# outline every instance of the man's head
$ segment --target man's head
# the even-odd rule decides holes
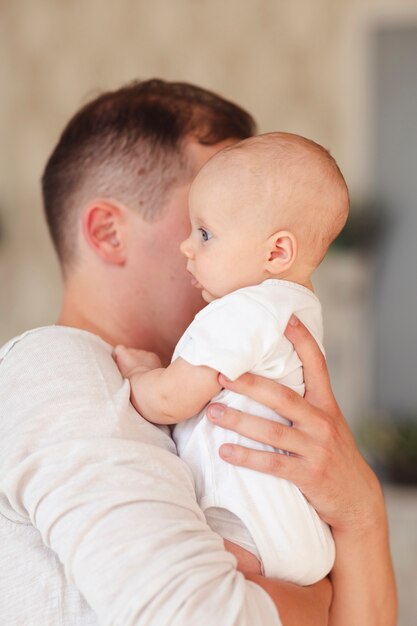
[[[201,287],[204,300],[209,301],[242,287],[258,283],[268,278],[281,278],[308,285],[311,274],[323,258],[330,244],[341,230],[348,215],[349,197],[345,181],[335,161],[328,151],[313,141],[288,133],[270,133],[242,141],[213,156],[198,174],[191,187],[190,200],[191,235],[182,244],[182,251],[188,258],[188,269],[194,276],[196,286]]]
[[[168,195],[174,186],[187,182],[195,175],[192,162],[184,153],[186,142],[193,139],[202,146],[212,146],[229,139],[243,139],[253,134],[255,126],[252,118],[239,107],[208,91],[185,83],[170,83],[160,80],[150,80],[131,84],[116,91],[104,93],[78,111],[68,123],[47,163],[42,179],[44,207],[49,229],[60,260],[64,267],[70,266],[76,255],[76,223],[82,208],[96,198],[113,199],[138,212],[147,221],[152,222],[160,218]]]
[[[251,116],[234,104],[206,90],[184,83],[169,83],[159,79],[135,83],[112,92],[105,93],[86,105],[69,121],[48,161],[42,180],[45,213],[52,238],[62,266],[65,282],[64,306],[61,323],[94,329],[91,319],[94,315],[100,322],[95,330],[111,342],[113,334],[100,328],[112,318],[112,327],[123,326],[115,341],[163,352],[168,343],[172,346],[203,302],[200,294],[191,288],[185,272],[185,262],[179,251],[179,244],[189,230],[188,192],[192,179],[202,165],[217,151],[253,134],[256,127]],[[159,327],[160,346],[153,341],[156,327]],[[144,332],[150,343],[143,342]]]

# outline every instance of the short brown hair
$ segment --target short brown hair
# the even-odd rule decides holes
[[[73,257],[75,242],[76,211],[86,202],[98,196],[112,197],[141,212],[145,219],[151,220],[158,215],[163,205],[167,191],[184,176],[186,169],[182,153],[184,139],[191,137],[203,145],[213,145],[229,138],[244,139],[254,134],[256,127],[253,118],[240,107],[209,91],[189,84],[152,79],[133,83],[111,92],[104,93],[81,108],[67,124],[46,165],[42,178],[42,190],[45,214],[52,239],[61,262],[66,265]]]

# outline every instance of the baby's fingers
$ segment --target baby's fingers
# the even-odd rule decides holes
[[[113,357],[120,371],[124,377],[128,377],[129,373],[136,367],[138,363],[138,359],[136,355],[136,351],[129,349],[121,345],[115,347],[113,353]]]

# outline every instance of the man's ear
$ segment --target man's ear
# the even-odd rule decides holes
[[[125,254],[124,230],[125,218],[123,209],[114,204],[106,201],[98,200],[87,205],[83,213],[83,230],[84,236],[90,248],[100,256],[104,260],[109,263],[117,265],[123,265],[126,259]]]
[[[268,257],[266,262],[265,269],[270,273],[274,275],[279,275],[289,270],[295,261],[297,254],[297,241],[294,235],[288,231],[278,231],[271,236],[267,242],[267,253]]]

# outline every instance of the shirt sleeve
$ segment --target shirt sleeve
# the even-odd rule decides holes
[[[220,301],[215,301],[199,314],[186,332],[186,337],[176,354],[193,365],[204,365],[214,369],[234,380],[244,373],[254,370],[257,364],[264,360],[279,340],[279,333],[283,334],[283,328],[279,329],[279,324],[270,311],[257,301],[246,294],[236,292],[225,297]]]
[[[224,550],[221,539],[209,529],[196,502],[190,471],[180,459],[162,444],[164,434],[137,415],[129,403],[129,388],[106,352],[101,355],[76,339],[40,341],[35,333],[13,347],[0,365],[0,512],[14,521],[33,525],[40,532],[45,546],[56,552],[64,567],[66,578],[77,586],[104,626],[180,626],[220,624],[224,626],[280,626],[280,621],[275,606],[266,592],[236,571],[233,557]]]

